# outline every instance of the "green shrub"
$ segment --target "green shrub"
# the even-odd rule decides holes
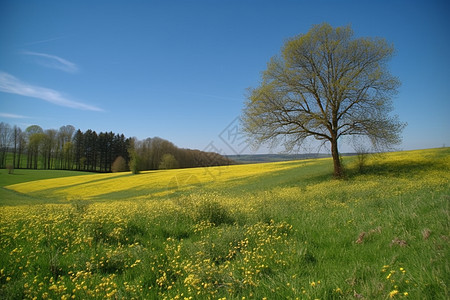
[[[122,156],[118,156],[113,163],[111,167],[111,170],[113,173],[118,172],[124,172],[128,171],[127,164],[125,160]]]
[[[215,225],[218,226],[222,224],[232,224],[236,221],[234,219],[226,208],[218,202],[214,201],[205,201],[200,204],[197,209],[197,221],[206,221]]]
[[[14,166],[11,164],[7,164],[6,167],[7,171],[8,169],[8,174],[13,174],[14,172]]]

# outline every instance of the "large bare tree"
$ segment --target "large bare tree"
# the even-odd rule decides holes
[[[354,38],[352,29],[348,27],[333,28],[328,23],[313,26],[309,32],[295,37],[287,41],[281,49],[281,55],[272,58],[262,76],[262,82],[258,87],[250,89],[248,100],[244,109],[243,118],[244,129],[254,143],[271,143],[282,139],[289,151],[310,137],[325,142],[329,142],[334,164],[334,175],[340,178],[343,174],[339,153],[338,140],[344,136],[352,135],[368,137],[375,148],[398,144],[401,140],[400,134],[404,126],[396,117],[388,116],[392,109],[392,96],[396,94],[401,82],[388,71],[387,64],[394,52],[394,48],[382,38]]]

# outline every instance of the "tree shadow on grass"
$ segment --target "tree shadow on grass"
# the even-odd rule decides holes
[[[372,175],[397,178],[398,177],[404,177],[405,175],[414,176],[427,172],[431,170],[436,170],[443,167],[437,162],[430,161],[420,162],[416,162],[412,161],[408,162],[400,161],[402,162],[386,162],[380,161],[369,165],[366,165],[360,170],[357,166],[352,168],[346,169],[345,175],[347,179],[351,179],[363,175]]]
[[[226,182],[233,188],[227,189],[228,192],[240,195],[242,194],[242,190],[244,189],[248,192],[259,192],[263,190],[269,190],[284,187],[305,187],[309,185],[333,179],[332,166],[332,162],[323,162],[311,164],[308,164],[308,161],[296,161],[292,163],[296,165],[296,167],[280,170],[276,170],[262,174],[257,174],[243,178],[231,179]]]

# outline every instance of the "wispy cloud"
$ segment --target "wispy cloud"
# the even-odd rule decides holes
[[[28,117],[20,115],[8,113],[1,113],[0,111],[0,117],[12,119],[24,119],[28,118]]]
[[[77,65],[67,60],[57,56],[44,53],[33,52],[27,51],[22,51],[22,54],[39,58],[35,61],[39,64],[45,67],[56,69],[69,73],[75,73],[79,71],[79,69]]]
[[[20,95],[29,97],[36,98],[49,102],[56,105],[77,109],[93,111],[103,111],[102,109],[95,106],[74,101],[67,98],[59,92],[55,90],[37,86],[31,85],[27,83],[23,82],[17,78],[7,73],[0,71],[0,91],[2,92]]]
[[[39,44],[46,43],[62,39],[65,37],[63,36],[58,36],[60,37],[46,38],[48,39],[36,40],[25,44],[25,46],[29,46]]]

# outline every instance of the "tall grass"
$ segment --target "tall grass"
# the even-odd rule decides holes
[[[346,159],[347,179],[339,181],[331,179],[330,160],[321,160],[259,165],[144,173],[136,176],[103,174],[50,180],[7,186],[16,193],[23,193],[39,204],[0,207],[0,299],[38,298],[143,299],[323,299],[398,299],[448,299],[449,271],[449,185],[450,153],[449,148],[423,151],[396,153],[370,158],[361,175],[355,161]],[[75,187],[88,189],[75,193]]]

